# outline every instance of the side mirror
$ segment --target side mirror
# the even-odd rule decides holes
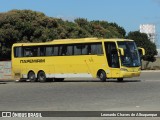
[[[144,56],[145,54],[145,49],[140,47],[138,47],[138,49],[140,56]]]
[[[119,52],[121,56],[124,56],[124,49],[122,48],[118,48]]]

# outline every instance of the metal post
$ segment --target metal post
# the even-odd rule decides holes
[[[0,61],[2,58],[2,43],[0,41]]]

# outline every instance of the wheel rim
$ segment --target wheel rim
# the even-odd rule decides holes
[[[103,73],[100,73],[100,79],[103,79],[104,76]]]
[[[38,75],[38,80],[41,82],[46,82],[46,78],[45,73],[41,71]]]
[[[100,80],[104,82],[106,81],[106,73],[104,71],[100,71],[99,76]]]
[[[34,72],[30,72],[29,75],[29,77],[28,77],[30,81],[35,81],[35,76]]]
[[[44,73],[41,73],[39,77],[40,81],[43,81],[45,78]]]

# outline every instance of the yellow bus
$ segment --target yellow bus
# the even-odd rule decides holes
[[[68,39],[54,40],[50,42],[40,43],[17,43],[13,44],[12,49],[12,67],[13,75],[15,79],[25,79],[29,80],[33,82],[39,81],[40,82],[45,82],[49,79],[53,79],[56,81],[62,81],[66,78],[77,78],[81,77],[88,78],[98,78],[102,81],[106,81],[106,79],[116,79],[119,81],[123,81],[123,78],[136,77],[140,75],[141,69],[141,62],[140,57],[137,46],[133,40],[121,39],[113,39],[91,38],[82,38],[80,39]],[[142,53],[144,56],[144,50],[145,49],[141,48]]]

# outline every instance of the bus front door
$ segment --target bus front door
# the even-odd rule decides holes
[[[105,42],[105,47],[106,55],[106,59],[108,63],[109,69],[110,67],[111,74],[111,78],[118,78],[120,75],[120,66],[118,52],[116,48],[116,46],[115,42]]]

